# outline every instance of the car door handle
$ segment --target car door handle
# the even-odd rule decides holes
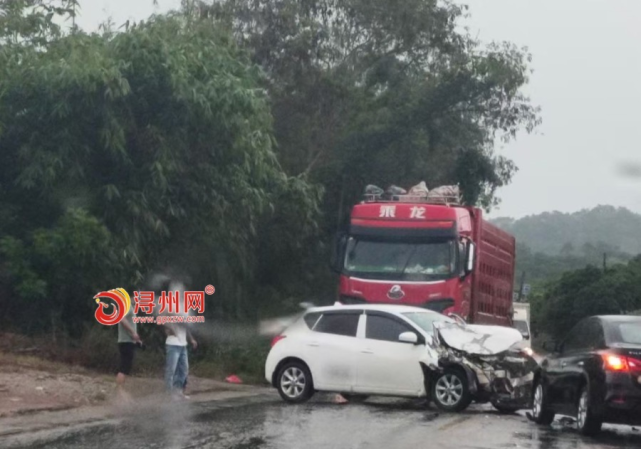
[[[320,346],[318,342],[312,342],[308,343],[308,346],[316,347]]]
[[[561,365],[561,367],[564,367],[568,364],[566,362],[562,362]]]
[[[584,366],[584,362],[579,362],[578,361],[577,366],[582,367]]]
[[[367,354],[371,354],[375,353],[371,350],[367,349],[360,352],[363,352],[361,353]]]

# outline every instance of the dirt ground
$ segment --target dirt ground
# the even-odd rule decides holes
[[[115,377],[95,373],[79,367],[47,361],[37,357],[10,353],[0,350],[0,417],[5,417],[28,414],[43,411],[64,410],[82,406],[106,404],[115,401]],[[132,376],[128,381],[126,387],[133,398],[141,398],[164,393],[162,379],[148,378]],[[218,381],[190,376],[187,394],[196,394],[229,389],[230,385]]]

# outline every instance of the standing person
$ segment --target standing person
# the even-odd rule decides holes
[[[126,376],[130,375],[133,363],[135,348],[136,344],[142,345],[142,342],[137,332],[137,325],[134,321],[134,317],[133,306],[118,324],[118,343],[120,358],[120,363],[116,377],[117,391],[119,399],[125,402],[130,402],[132,397],[125,391],[124,386]]]
[[[166,390],[176,399],[189,399],[185,394],[189,367],[187,346],[188,342],[192,345],[193,349],[197,349],[197,343],[185,325],[180,322],[175,324],[166,324],[165,329],[167,335],[166,344],[166,355],[165,382]]]
[[[166,339],[166,356],[165,379],[165,386],[168,393],[172,395],[175,399],[188,399],[185,392],[189,366],[188,358],[187,346],[189,342],[195,350],[198,344],[189,331],[186,323],[168,323],[165,325]],[[185,310],[184,306],[185,302],[184,294],[185,290],[184,285],[179,282],[171,282],[168,286],[168,290],[178,292],[179,300],[179,312]],[[185,319],[188,315],[185,312],[177,314]]]

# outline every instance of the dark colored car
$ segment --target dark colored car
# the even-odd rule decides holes
[[[641,316],[595,316],[580,321],[560,344],[555,345],[554,351],[542,361],[534,380],[532,416],[538,424],[549,425],[557,414],[576,416],[578,430],[585,435],[594,435],[600,432],[603,423],[641,425]]]

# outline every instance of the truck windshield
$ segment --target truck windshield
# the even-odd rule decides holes
[[[428,281],[448,279],[456,273],[457,259],[457,246],[455,240],[445,240],[415,243],[395,242],[350,238],[348,242],[344,268],[351,275],[368,279],[375,279],[401,281]]]

